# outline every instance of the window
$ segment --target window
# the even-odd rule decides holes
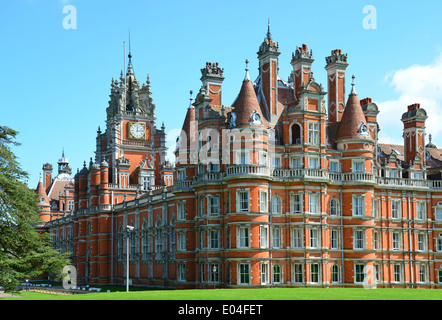
[[[331,268],[331,277],[332,283],[338,283],[339,281],[339,266],[337,265],[333,265]]]
[[[436,207],[435,216],[435,220],[440,220],[438,221],[442,220],[442,207]]]
[[[438,272],[438,283],[442,283],[442,269],[439,269]]]
[[[319,264],[311,264],[310,267],[310,282],[313,283],[319,283]]]
[[[278,157],[273,157],[272,160],[272,164],[273,168],[280,168],[281,166],[281,159]]]
[[[261,284],[264,285],[268,284],[268,264],[266,263],[261,263]]]
[[[336,199],[332,199],[330,202],[330,215],[333,216],[337,216],[339,211],[338,202]]]
[[[210,248],[213,249],[218,249],[219,247],[219,238],[220,234],[219,230],[210,230],[209,235],[210,239],[209,240],[210,244]]]
[[[185,220],[186,218],[186,201],[178,201],[177,206],[177,219],[180,220]]]
[[[353,216],[363,216],[364,214],[364,210],[365,206],[363,205],[364,203],[365,197],[363,196],[356,195],[354,196],[353,197]]]
[[[319,234],[318,229],[313,228],[311,229],[310,230],[310,247],[313,248],[318,248],[319,238],[318,240]]]
[[[302,283],[303,281],[303,265],[301,264],[294,264],[293,267],[293,282],[296,283]]]
[[[261,190],[260,191],[260,212],[266,212],[268,211],[267,204],[267,191]]]
[[[314,214],[318,214],[319,212],[319,195],[317,194],[310,194],[309,197],[309,212]]]
[[[364,270],[365,266],[364,264],[355,264],[355,283],[360,283],[364,282],[365,274]]]
[[[420,264],[419,267],[419,282],[426,282],[426,266],[424,264]]]
[[[391,217],[394,219],[399,219],[400,217],[400,200],[392,200],[391,203]]]
[[[291,212],[296,214],[300,214],[302,210],[302,201],[301,194],[291,194],[291,205],[292,209]]]
[[[281,199],[278,195],[274,195],[272,198],[272,213],[275,214],[281,214],[282,209],[281,207],[282,203]]]
[[[239,202],[238,211],[241,212],[248,212],[249,210],[249,192],[247,191],[238,191]]]
[[[210,277],[209,281],[213,283],[215,283],[219,282],[219,265],[217,264],[209,264],[209,277]]]
[[[186,236],[185,232],[178,232],[177,235],[177,243],[178,247],[177,250],[180,251],[185,251],[186,249],[186,245],[187,241],[186,240]]]
[[[217,197],[211,196],[210,198],[209,196],[210,202],[210,215],[214,216],[215,215],[219,215],[219,198]]]
[[[249,164],[248,163],[248,154],[245,152],[241,152],[239,156],[240,156],[240,163],[238,164],[243,165]]]
[[[337,229],[331,229],[331,236],[330,234],[331,240],[331,249],[339,249],[339,230]]]
[[[243,248],[248,248],[249,246],[249,227],[239,227],[238,231],[239,235],[239,240],[238,247]]]
[[[308,143],[311,144],[318,145],[319,143],[319,124],[317,123],[309,123],[308,126]]]
[[[273,283],[277,284],[280,283],[281,283],[281,266],[279,264],[275,264],[273,267]]]
[[[365,172],[364,171],[364,161],[362,160],[353,160],[352,165],[352,172],[359,173]]]
[[[301,129],[299,125],[295,123],[294,123],[291,128],[291,143],[294,144],[300,144],[301,142]]]
[[[378,231],[374,231],[373,234],[373,250],[379,250],[380,248],[380,233]]]
[[[205,240],[204,231],[200,231],[199,234],[199,247],[200,249],[204,249],[205,247]]]
[[[310,157],[309,159],[308,157],[308,162],[309,168],[315,169],[319,169],[320,167],[319,163],[319,159],[315,157]]]
[[[303,246],[303,229],[301,228],[296,228],[292,230],[292,247],[295,248],[302,248]]]
[[[178,281],[186,281],[186,274],[187,276],[186,268],[186,264],[184,263],[179,263],[178,266]]]
[[[293,169],[298,169],[302,168],[302,158],[298,157],[296,158],[292,158],[291,161],[291,165]]]
[[[202,216],[200,217],[204,216],[204,197],[200,197],[199,200],[199,216]]]
[[[364,249],[365,247],[365,231],[363,230],[355,230],[354,233],[354,249]]]
[[[379,218],[380,216],[380,201],[377,199],[373,199],[372,208],[372,216],[375,217]]]
[[[240,271],[239,278],[239,284],[242,285],[248,285],[250,282],[250,265],[247,263],[240,263],[239,268],[239,273]]]
[[[260,247],[263,248],[268,248],[268,226],[260,226]]]
[[[199,265],[200,277],[200,282],[205,282],[205,266],[207,265],[203,264],[201,264]]]
[[[330,161],[329,165],[330,167],[329,171],[335,173],[339,172],[339,161]]]
[[[416,219],[421,220],[423,220],[425,217],[425,206],[423,202],[417,202],[416,205]]]
[[[214,173],[219,172],[219,164],[214,163],[210,163],[209,168],[209,172],[213,172]]]
[[[425,251],[425,246],[426,248],[425,244],[426,244],[425,238],[425,234],[421,233],[419,233],[417,234],[418,240],[418,250],[421,251]]]
[[[402,269],[400,264],[394,264],[393,267],[393,276],[394,282],[401,282],[401,277]]]
[[[436,237],[436,251],[438,252],[442,252],[442,238],[440,235],[437,239]]]
[[[393,232],[392,237],[392,246],[393,250],[400,250],[401,246],[401,234],[398,232]]]
[[[272,244],[273,248],[280,248],[281,246],[281,228],[275,227],[273,227],[272,232]]]

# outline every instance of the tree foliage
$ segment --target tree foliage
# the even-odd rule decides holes
[[[45,273],[60,277],[63,266],[70,263],[66,255],[62,255],[50,246],[50,234],[39,234],[33,229],[39,220],[36,193],[28,187],[24,181],[28,176],[26,172],[22,170],[16,156],[11,150],[11,146],[19,146],[15,139],[18,132],[5,126],[0,126],[0,285],[7,290],[12,290],[26,278],[32,278]]]

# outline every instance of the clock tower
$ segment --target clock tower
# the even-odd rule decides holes
[[[109,166],[109,183],[120,185],[139,185],[140,189],[145,189],[149,186],[156,185],[161,185],[161,166],[166,160],[166,137],[164,125],[159,130],[156,126],[155,106],[153,102],[149,76],[147,76],[147,81],[141,85],[135,75],[132,63],[132,56],[129,52],[129,59],[126,73],[121,72],[119,81],[112,79],[109,104],[107,108],[106,128],[105,133],[98,129],[96,141],[95,161],[99,163],[104,156]],[[121,171],[121,163],[126,163],[124,175]]]

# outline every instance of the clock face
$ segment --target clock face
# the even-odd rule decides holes
[[[131,138],[140,139],[144,139],[145,133],[145,125],[141,123],[132,123],[130,126],[129,133],[130,131],[130,136]]]

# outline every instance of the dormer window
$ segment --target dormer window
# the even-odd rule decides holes
[[[252,113],[251,118],[251,123],[249,124],[254,125],[262,125],[261,118],[261,117],[257,112],[256,110]]]
[[[359,134],[364,136],[368,136],[369,135],[368,130],[368,128],[366,124],[361,122],[361,123],[359,127]]]

